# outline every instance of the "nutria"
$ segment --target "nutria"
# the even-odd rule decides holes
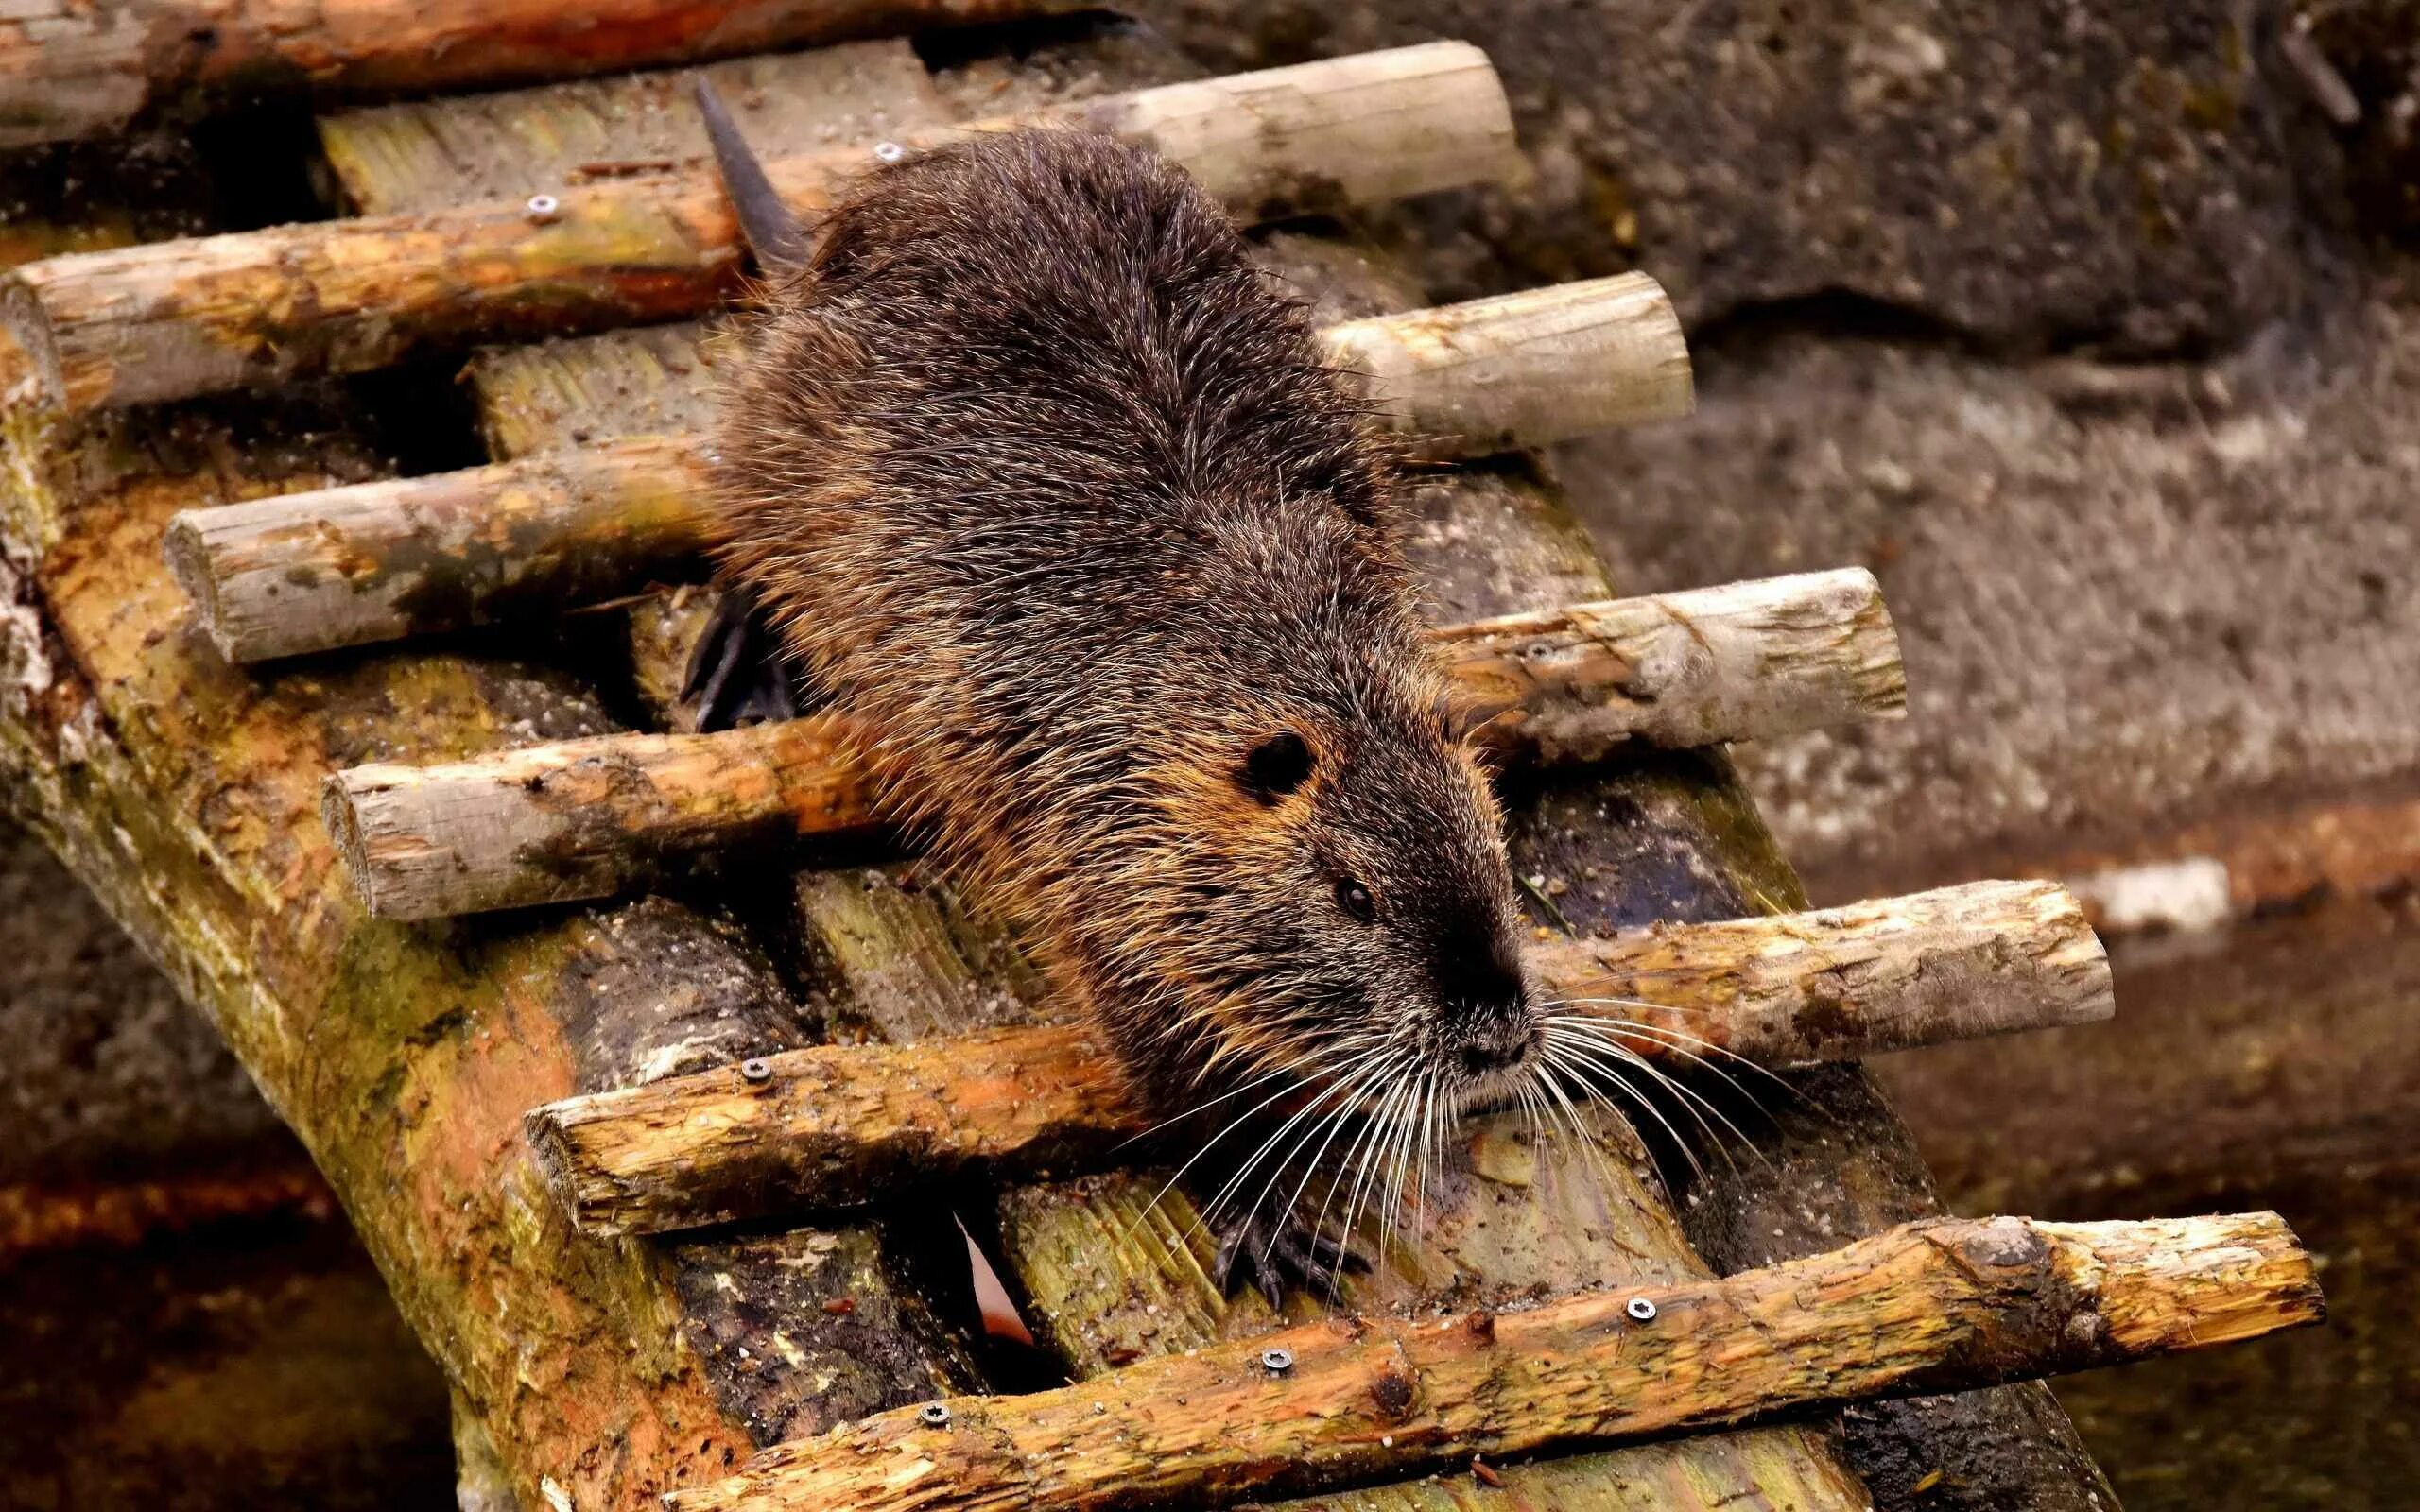
[[[1542,1029],[1520,963],[1521,925],[1490,782],[1457,729],[1448,682],[1427,650],[1392,524],[1393,471],[1365,417],[1319,362],[1303,310],[1253,266],[1247,241],[1198,184],[1149,150],[1068,129],[979,135],[872,168],[804,238],[713,100],[701,97],[732,196],[769,278],[750,360],[729,387],[713,446],[719,564],[812,687],[875,730],[866,753],[888,810],[991,907],[1020,923],[1057,980],[1078,990],[1141,1103],[1163,1119],[1202,1110],[1237,1153],[1219,1158],[1220,1280],[1328,1280],[1341,1251],[1295,1211],[1324,1151],[1409,1151],[1416,1128],[1532,1076]],[[735,711],[729,640],[704,647],[698,667],[717,721]]]

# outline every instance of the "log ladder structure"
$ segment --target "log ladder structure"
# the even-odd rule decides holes
[[[2087,1226],[1940,1217],[1921,1162],[1855,1057],[2109,1013],[2107,965],[2072,899],[2049,884],[1988,884],[1812,913],[1729,770],[1720,743],[1901,712],[1898,655],[1873,580],[1846,572],[1625,601],[1528,447],[1687,407],[1688,366],[1668,305],[1642,276],[1430,310],[1402,267],[1342,228],[1359,208],[1517,175],[1508,108],[1484,57],[1452,43],[1212,80],[1140,31],[1063,21],[919,53],[904,39],[757,52],[1055,9],[1016,0],[443,5],[401,26],[385,4],[332,0],[300,31],[244,0],[189,0],[182,36],[109,2],[0,20],[1,141],[82,136],[268,80],[322,91],[319,148],[349,215],[291,227],[52,258],[0,275],[0,763],[34,824],[208,1014],[314,1155],[452,1387],[466,1508],[1178,1507],[1294,1495],[1305,1508],[2114,1507],[2040,1376],[2256,1335],[2319,1316],[2311,1264],[2273,1214]],[[1019,952],[874,827],[828,715],[726,735],[685,734],[670,686],[707,608],[696,574],[695,461],[739,258],[678,72],[352,109],[337,95],[606,73],[720,57],[707,66],[787,196],[809,211],[876,146],[1039,117],[1116,131],[1168,152],[1256,223],[1265,258],[1311,299],[1330,355],[1440,461],[1415,487],[1410,552],[1444,649],[1517,775],[1509,835],[1537,926],[1531,967],[1559,992],[1655,1003],[1627,1042],[1650,1059],[1694,1035],[1788,1086],[1694,1176],[1648,1117],[1677,1194],[1620,1119],[1590,1109],[1588,1148],[1496,1113],[1470,1119],[1418,1233],[1384,1248],[1337,1304],[1220,1297],[1191,1200],[1145,1169],[1099,1058]],[[487,465],[399,478],[340,374],[463,352]],[[970,1327],[967,1248],[979,1241],[1019,1294],[1045,1366]]]

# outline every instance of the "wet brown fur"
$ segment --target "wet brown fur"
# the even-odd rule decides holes
[[[1404,561],[1390,537],[1393,480],[1360,415],[1318,363],[1303,313],[1251,265],[1246,242],[1189,179],[1149,153],[1088,135],[1032,131],[981,137],[873,172],[821,227],[811,261],[772,287],[753,361],[730,393],[716,444],[724,570],[752,590],[819,689],[881,732],[871,758],[889,803],[989,904],[1023,923],[1060,979],[1079,988],[1146,1103],[1172,1114],[1275,1067],[1331,1076],[1391,1049],[1418,1058],[1450,1096],[1500,1074],[1534,1042],[1534,1012],[1518,971],[1517,918],[1491,787],[1450,723],[1447,683],[1424,645]],[[1254,789],[1253,752],[1290,730],[1312,754],[1308,779],[1287,794]],[[1339,885],[1363,883],[1375,917],[1354,918]]]

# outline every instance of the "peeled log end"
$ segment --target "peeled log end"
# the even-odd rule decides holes
[[[2105,1342],[2117,1360],[2212,1348],[2325,1321],[2326,1309],[2314,1261],[2280,1213],[2264,1211],[2143,1221],[2033,1225],[2055,1242],[2089,1256],[2067,1267],[2076,1280],[2095,1287]]]
[[[214,562],[208,541],[208,510],[186,510],[172,518],[164,540],[163,554],[173,578],[194,605],[199,625],[218,653],[230,662],[240,661],[241,638],[232,633],[226,622],[225,607],[218,591],[219,574]],[[323,816],[327,811],[323,795]]]
[[[58,341],[47,311],[38,294],[20,273],[0,271],[0,411],[53,411],[65,406],[66,387]]]

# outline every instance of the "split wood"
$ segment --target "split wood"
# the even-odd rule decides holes
[[[1131,1366],[1107,1378],[1021,1397],[967,1397],[893,1411],[762,1452],[735,1477],[666,1498],[670,1512],[1003,1512],[1204,1507],[1492,1459],[1672,1435],[1808,1405],[1954,1391],[2215,1347],[2323,1320],[2325,1309],[2312,1261],[2279,1216],[2265,1212],[2136,1222],[2051,1223],[2014,1217],[1920,1220],[1818,1255],[1720,1280],[1573,1296],[1524,1312],[1432,1318],[1344,1317]]]
[[[830,713],[709,735],[606,735],[431,765],[375,763],[330,778],[322,812],[365,901],[382,918],[419,919],[611,895],[671,857],[783,838],[858,832],[873,822],[869,784],[852,757],[847,716]],[[1550,762],[1592,761],[1624,741],[1688,747],[1904,713],[1906,685],[1895,635],[1872,575],[1853,568],[1507,617],[1435,631],[1437,645],[1482,719],[1481,739],[1512,756]]]
[[[579,190],[431,212],[303,224],[43,259],[0,276],[0,401],[43,411],[78,412],[389,365],[418,348],[486,337],[538,336],[676,318],[722,301],[741,287],[737,222],[712,171],[700,169],[595,182]],[[1517,176],[1521,166],[1504,91],[1485,55],[1463,43],[1436,43],[1052,107],[1030,116],[932,129],[909,145],[1030,124],[1067,124],[1150,146],[1179,163],[1238,215],[1258,218],[1330,210]],[[853,149],[774,159],[766,168],[777,191],[802,213],[821,210],[872,161]]]
[[[698,437],[634,438],[441,474],[357,485],[184,512],[170,525],[168,558],[214,642],[231,660],[246,662],[448,630],[614,596],[642,587],[705,551],[715,536]],[[1691,375],[1679,320],[1660,287],[1639,273],[1338,324],[1319,334],[1325,358],[1392,427],[1430,442],[1424,451],[1482,453],[1558,441],[1606,428],[1687,413]]]
[[[971,1168],[1016,1177],[1100,1167],[1144,1130],[1101,1052],[1078,1026],[1009,1029],[907,1046],[821,1046],[537,1108],[525,1125],[550,1191],[582,1231],[602,1234],[665,1231],[864,1201],[908,1184],[955,1178]],[[2115,1012],[2108,963],[2076,900],[2054,883],[1984,882],[1835,909],[1533,945],[1527,961],[1537,992],[1572,1011],[1633,1025],[1617,1041],[1630,1053],[1666,1066],[1785,1069],[2008,1032],[2097,1022]]]

